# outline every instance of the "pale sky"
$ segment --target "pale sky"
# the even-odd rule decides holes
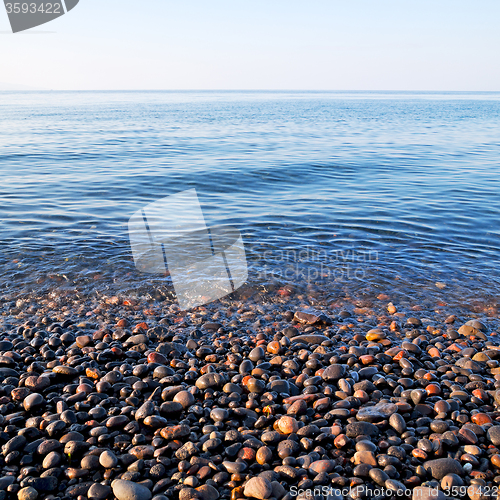
[[[228,89],[395,90],[500,90],[500,0],[170,0],[80,0],[80,4],[67,15],[26,33],[12,34],[5,9],[0,5],[0,83],[56,90],[129,89]]]

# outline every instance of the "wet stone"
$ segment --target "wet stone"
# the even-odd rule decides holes
[[[488,429],[487,434],[488,439],[492,444],[496,446],[500,445],[500,425],[494,425]]]
[[[267,479],[260,477],[253,477],[245,484],[244,493],[246,497],[258,499],[263,500],[270,498],[272,494],[273,490],[271,483]]]
[[[93,483],[90,487],[88,491],[87,495],[90,500],[103,500],[110,495],[112,490],[110,486],[97,483]]]
[[[323,335],[300,335],[292,338],[292,343],[298,343],[300,342],[310,344],[320,344],[325,341],[329,340],[329,338]]]
[[[389,478],[388,474],[382,470],[378,468],[372,468],[369,472],[369,476],[374,482],[380,486],[384,486],[386,482]]]
[[[131,481],[121,480],[116,480],[112,482],[111,486],[113,493],[118,500],[150,500],[152,497],[151,491],[144,486],[135,483]]]
[[[335,462],[331,460],[319,460],[310,464],[309,469],[317,474],[324,473],[328,473],[332,471],[335,467]]]
[[[322,378],[326,381],[332,381],[341,379],[345,374],[346,369],[344,365],[334,364],[329,366],[324,370],[322,374]]]
[[[114,453],[110,451],[106,450],[100,454],[99,458],[99,462],[102,467],[107,468],[113,468],[117,466],[118,464],[118,460]]]
[[[299,322],[303,324],[311,325],[320,323],[327,324],[331,324],[331,320],[324,314],[319,312],[313,311],[297,311],[294,315],[294,319]]]
[[[359,410],[356,415],[357,419],[364,422],[376,422],[387,419],[393,414],[397,412],[397,405],[390,403],[380,403],[374,406],[363,407]]]
[[[378,435],[379,431],[378,427],[371,423],[367,422],[356,422],[347,425],[346,429],[346,433],[347,437],[355,438],[355,437],[363,435],[370,436],[374,436]]]
[[[45,401],[42,395],[38,394],[39,393],[35,393],[29,395],[24,399],[23,404],[24,409],[29,412],[44,405]]]
[[[55,490],[58,485],[58,481],[56,477],[52,476],[45,477],[36,478],[32,477],[27,477],[25,481],[26,486],[30,486],[39,492],[50,492]]]
[[[398,413],[393,413],[389,418],[389,424],[394,430],[400,434],[402,434],[406,429],[406,422],[402,416]]]
[[[451,458],[441,458],[437,459],[428,461],[423,464],[424,468],[431,473],[432,477],[438,480],[440,480],[448,474],[452,474],[463,475],[464,471],[460,462]]]
[[[209,388],[221,386],[223,383],[223,379],[221,375],[217,373],[208,373],[201,376],[196,382],[196,388],[203,390]]]
[[[219,494],[217,490],[214,486],[207,484],[206,484],[196,488],[197,495],[200,500],[216,500],[219,498]]]
[[[243,472],[247,469],[247,466],[245,462],[236,462],[224,461],[222,465],[230,474],[239,474]]]
[[[37,490],[32,487],[28,486],[19,490],[18,495],[17,493],[18,500],[35,500],[37,499],[39,495],[37,491]]]

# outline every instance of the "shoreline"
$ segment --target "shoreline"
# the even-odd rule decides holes
[[[401,496],[423,485],[431,490],[415,490],[428,499],[432,490],[478,500],[489,499],[500,482],[500,411],[500,341],[496,309],[492,305],[465,316],[416,304],[406,307],[382,293],[364,301],[347,296],[334,302],[300,294],[286,286],[260,294],[243,293],[184,313],[165,296],[162,301],[116,296],[87,297],[73,293],[53,293],[36,299],[20,298],[10,310],[2,309],[0,345],[0,417],[2,449],[0,487],[8,499],[63,498],[173,499],[311,498],[315,488],[334,488],[333,496],[348,490],[352,498],[374,497],[370,490]]]

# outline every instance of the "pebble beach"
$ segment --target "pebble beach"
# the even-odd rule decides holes
[[[362,300],[348,295],[331,302],[289,285],[258,292],[249,289],[186,313],[167,297],[83,296],[73,289],[24,298],[5,294],[1,299],[0,334],[0,499],[34,499],[206,500],[250,498],[272,500],[410,497],[414,500],[451,497],[484,500],[495,497],[500,480],[500,346],[495,305],[485,305],[465,314],[450,314],[445,303],[427,306],[400,304],[384,292]]]

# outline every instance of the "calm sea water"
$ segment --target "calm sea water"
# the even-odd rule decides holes
[[[309,283],[332,292],[374,293],[391,292],[416,301],[432,297],[456,304],[477,300],[496,301],[500,281],[500,93],[360,93],[275,92],[1,92],[0,97],[0,291],[38,292],[60,286],[125,291],[154,286],[169,286],[169,277],[138,274],[133,264],[127,232],[127,221],[136,210],[151,202],[187,189],[196,188],[208,225],[229,224],[237,226],[243,234],[250,268],[248,282],[254,284]]]

